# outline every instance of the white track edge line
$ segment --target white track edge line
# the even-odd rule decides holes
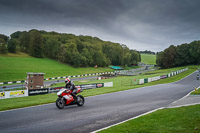
[[[200,104],[200,102],[198,103],[188,104],[176,106],[170,107],[163,107],[156,109],[150,111],[143,114],[137,116],[123,121],[112,125],[108,126],[104,128],[102,128],[92,132],[90,133],[97,133],[98,132],[109,128],[115,126],[126,122],[140,117],[146,115],[157,111],[163,109],[167,109],[176,108],[189,106],[196,105]]]
[[[128,119],[123,121],[109,126],[96,130],[90,133],[96,133],[100,131],[104,130],[117,125],[127,122],[127,121],[135,119],[140,117],[154,112],[159,110],[164,109],[164,107],[160,107],[160,108],[155,109],[142,114]]]
[[[187,97],[194,91],[196,90],[193,90],[191,91],[186,95],[179,99],[171,103],[172,104],[176,103],[178,101],[183,99]]]
[[[187,97],[193,92],[195,91],[195,89],[191,91],[188,93],[188,94],[177,100],[171,103],[172,104],[176,103],[178,101],[183,99]],[[200,87],[200,86],[198,87],[196,88],[199,89]]]
[[[140,117],[154,112],[165,108],[175,108],[188,106],[200,104],[200,101],[199,103],[195,103],[182,105],[170,107],[161,107],[157,109],[155,109],[145,113],[132,118],[130,118],[121,122],[108,126],[104,128],[102,128],[98,130],[92,132],[90,133],[95,133],[109,128],[123,123],[127,122],[127,121],[135,119]],[[172,103],[176,103],[177,101],[187,97],[188,96],[194,91],[196,90],[192,90],[192,91],[188,93],[188,94],[177,100]],[[200,86],[198,87],[199,89],[200,87]]]
[[[166,107],[167,110],[169,108],[169,109],[172,108],[176,108],[189,106],[200,104],[200,102],[197,103],[187,104],[175,106],[169,107]]]
[[[45,105],[56,104],[54,103],[48,103],[46,104],[36,105],[32,106],[19,108],[13,109],[8,110],[0,111],[0,113],[5,112],[13,111],[17,110],[26,109],[34,107],[45,106]]]

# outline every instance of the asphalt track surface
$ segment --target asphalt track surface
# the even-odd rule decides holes
[[[171,103],[181,98],[200,85],[200,81],[196,79],[196,73],[193,74],[184,79],[174,83],[164,84],[146,87],[118,92],[89,97],[85,99],[86,101],[84,107],[72,106],[68,106],[61,110],[56,108],[56,104],[50,104],[15,110],[0,112],[0,133],[37,133],[41,132],[56,133],[66,133],[81,132],[81,133],[93,131],[122,121],[139,115],[157,108],[164,107],[168,106]]]

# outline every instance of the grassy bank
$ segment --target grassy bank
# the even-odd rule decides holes
[[[0,55],[0,63],[1,61],[0,70],[0,82],[10,81],[25,80],[27,71],[28,72],[44,72],[45,74],[45,78],[55,77],[64,76],[78,75],[83,74],[96,73],[100,72],[113,71],[112,69],[108,68],[97,68],[97,69],[92,67],[84,68],[75,68],[65,64],[58,62],[57,61],[45,58],[37,58],[31,57],[25,54],[7,54],[9,55],[5,56]]]
[[[200,105],[195,105],[193,106],[183,107],[179,108],[167,109],[163,109],[155,112],[130,121],[124,123],[110,128],[106,130],[101,131],[100,133],[119,133],[123,132],[130,133],[176,133],[199,133],[200,131]]]
[[[150,54],[141,54],[141,62],[145,63],[146,64],[156,64],[156,55]]]
[[[113,87],[105,88],[92,89],[83,91],[81,94],[86,97],[88,96],[92,96],[102,94],[109,93],[126,90],[131,89],[158,84],[165,83],[173,82],[179,80],[195,71],[196,69],[193,68],[191,66],[189,70],[182,73],[173,77],[168,78],[153,82],[140,85],[132,84],[136,81],[132,82],[137,77],[133,76],[122,76],[114,78],[101,80],[96,80],[85,82],[74,82],[78,85],[79,84],[99,83],[109,82],[113,82],[114,86]],[[51,94],[41,95],[25,97],[18,98],[14,98],[15,102],[13,102],[13,99],[4,99],[0,100],[0,111],[5,110],[12,109],[37,105],[55,102],[55,101],[57,97],[55,93]],[[168,73],[177,70],[181,70],[179,69],[183,67],[178,67],[178,68],[159,70],[155,71],[154,74],[150,75],[139,75],[137,78],[144,78],[156,76]],[[64,82],[63,84],[59,84],[58,86],[64,86]]]

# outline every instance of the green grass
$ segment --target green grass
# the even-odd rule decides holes
[[[172,77],[156,81],[148,83],[141,85],[136,85],[135,80],[135,78],[138,82],[138,80],[144,78],[148,78],[158,76],[165,75],[172,72],[185,68],[186,67],[179,67],[175,68],[167,69],[158,70],[150,72],[150,74],[148,74],[148,73],[136,76],[120,76],[113,78],[109,79],[97,80],[86,80],[85,82],[79,81],[75,81],[75,84],[79,85],[84,84],[98,83],[113,82],[114,86],[112,88],[105,90],[108,92],[113,92],[125,90],[135,88],[141,87],[149,85],[153,85],[167,83],[173,82],[181,79],[195,71],[196,69],[191,66],[189,70]],[[59,87],[64,86],[64,83],[58,83],[55,85],[51,87]]]
[[[55,93],[51,93],[53,94],[38,95],[34,96],[22,97],[17,98],[3,99],[0,100],[0,111],[6,110],[19,108],[32,106],[44,104],[55,102],[55,101],[57,97]]]
[[[17,54],[7,54],[9,55],[5,56],[0,55],[0,82],[13,81],[21,80],[25,80],[27,75],[25,74],[28,72],[44,72],[45,74],[45,78],[55,77],[64,76],[69,76],[83,74],[96,73],[100,72],[113,71],[112,69],[108,68],[97,68],[97,69],[92,67],[82,68],[75,68],[65,64],[58,62],[57,61],[45,58],[37,58],[31,57],[25,54],[15,55]]]
[[[200,95],[200,89],[198,89],[196,90],[190,94],[194,95]]]
[[[145,63],[146,64],[156,64],[156,55],[150,54],[141,54],[141,62]]]
[[[96,69],[92,67],[82,68],[75,68],[65,64],[58,62],[57,61],[45,58],[35,58],[28,55],[24,53],[20,53],[16,54],[9,53],[5,55],[0,54],[0,82],[15,81],[21,80],[25,80],[27,75],[25,74],[28,72],[44,72],[45,74],[45,78],[55,77],[64,76],[69,76],[83,74],[96,73],[100,72],[113,71],[112,69],[108,68],[98,68]],[[155,64],[155,61],[154,57],[155,55],[142,54],[142,62],[149,64]],[[135,67],[126,67],[126,69],[134,69],[139,67],[137,66],[133,66]]]
[[[167,109],[163,109],[147,115],[129,121],[102,131],[100,133],[149,133],[199,133],[200,131],[200,105],[195,105],[193,106],[183,107],[179,108]]]
[[[102,94],[109,93],[126,90],[131,89],[148,86],[165,83],[168,83],[173,82],[179,80],[195,71],[197,69],[193,69],[196,67],[191,66],[189,70],[182,73],[178,75],[168,78],[153,82],[144,84],[142,85],[138,85],[132,84],[136,82],[131,82],[135,79],[145,78],[150,77],[156,76],[168,73],[177,70],[179,70],[184,67],[181,67],[170,69],[159,70],[155,71],[153,75],[141,75],[137,76],[137,78],[134,76],[120,76],[115,78],[100,80],[95,80],[84,82],[75,82],[76,85],[84,84],[97,83],[113,82],[113,87],[106,87],[94,89],[86,90],[85,90],[80,94],[86,97],[91,96]],[[55,101],[57,98],[56,94],[54,92],[53,94],[49,94],[33,96],[17,98],[5,99],[1,99],[0,102],[0,111],[5,110],[12,109],[37,105],[55,102]],[[64,83],[60,83],[62,84],[57,84],[57,86],[63,86],[64,88]],[[15,102],[12,101],[14,100]]]

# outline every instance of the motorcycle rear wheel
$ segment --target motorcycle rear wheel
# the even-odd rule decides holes
[[[77,98],[77,105],[79,106],[83,106],[85,101],[83,96],[82,95],[78,95]]]
[[[63,100],[64,99],[59,97],[56,101],[56,104],[57,108],[62,109],[63,109],[65,105],[65,101]]]

